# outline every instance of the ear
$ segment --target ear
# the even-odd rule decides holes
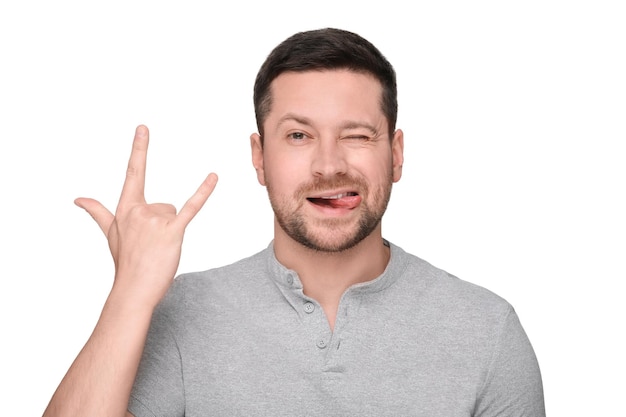
[[[404,158],[403,153],[404,149],[403,134],[402,130],[399,129],[395,131],[391,146],[392,148],[392,159],[393,181],[397,183],[400,179],[402,174],[402,169]]]
[[[263,147],[259,133],[253,133],[250,137],[251,150],[252,158],[252,163],[255,169],[257,174],[257,178],[259,183],[264,186],[266,185],[265,180],[264,166]]]

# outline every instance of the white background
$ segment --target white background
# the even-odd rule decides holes
[[[0,6],[0,164],[1,198],[0,381],[0,414],[15,416],[40,415],[60,380],[92,330],[112,281],[112,265],[104,237],[90,217],[72,204],[75,196],[97,197],[113,210],[122,184],[134,128],[143,122],[152,130],[146,193],[149,202],[168,201],[180,207],[210,170],[220,174],[218,187],[205,208],[189,226],[179,272],[220,266],[256,252],[270,243],[272,213],[250,163],[248,137],[255,129],[251,96],[254,76],[272,47],[296,31],[332,26],[356,31],[376,44],[396,67],[399,86],[399,127],[405,131],[405,175],[395,187],[383,229],[384,237],[457,276],[495,291],[514,305],[534,346],[543,372],[547,411],[550,416],[624,416],[625,334],[624,292],[626,240],[625,203],[626,76],[626,16],[621,1],[411,1],[221,2],[88,2],[4,1]]]

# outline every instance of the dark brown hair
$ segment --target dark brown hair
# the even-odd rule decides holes
[[[344,30],[332,28],[321,29],[296,33],[278,45],[268,56],[258,72],[254,87],[254,104],[257,126],[259,133],[263,137],[263,124],[271,108],[272,100],[270,88],[272,81],[281,74],[288,71],[299,72],[315,70],[323,70],[346,69],[357,72],[371,74],[382,84],[381,108],[388,121],[390,139],[394,134],[397,116],[397,89],[395,72],[392,66],[377,48],[371,43],[357,34]]]

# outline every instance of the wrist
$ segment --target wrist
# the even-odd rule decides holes
[[[140,289],[135,286],[130,286],[121,281],[116,279],[108,296],[105,304],[105,308],[114,311],[118,314],[125,315],[132,317],[151,317],[154,310],[162,297],[158,297]]]

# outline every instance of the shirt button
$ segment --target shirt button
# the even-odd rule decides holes
[[[290,273],[287,277],[287,283],[290,285],[292,285],[294,281],[293,275],[291,274]]]
[[[315,305],[313,303],[309,302],[306,302],[304,306],[304,311],[309,314],[313,313],[315,309]]]
[[[327,345],[325,340],[323,339],[319,339],[316,344],[319,349],[324,349]]]

